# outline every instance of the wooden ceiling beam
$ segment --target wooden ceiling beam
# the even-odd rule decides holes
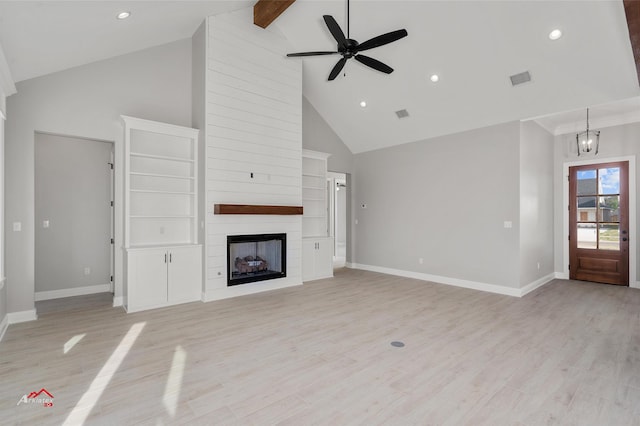
[[[624,7],[627,23],[631,44],[639,80],[640,80],[640,1],[636,0],[623,0]]]
[[[254,24],[262,28],[266,28],[290,6],[296,0],[258,0],[254,7]]]

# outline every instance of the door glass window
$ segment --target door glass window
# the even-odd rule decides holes
[[[576,193],[577,215],[577,247],[587,249],[620,250],[620,213],[619,209],[620,199],[620,168],[616,167],[577,171],[577,189]]]

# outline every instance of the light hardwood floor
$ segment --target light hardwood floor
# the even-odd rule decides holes
[[[129,315],[91,298],[87,309],[57,310],[52,302],[36,322],[11,325],[0,345],[0,424],[80,424],[86,417],[86,424],[245,424],[480,425],[640,425],[640,291],[627,288],[557,280],[520,299],[362,271],[338,270],[336,277],[298,287],[204,304],[195,303]],[[54,407],[17,404],[22,395],[45,388],[54,395]],[[64,345],[76,336],[83,337],[64,354]],[[404,341],[404,348],[391,347],[390,341]]]

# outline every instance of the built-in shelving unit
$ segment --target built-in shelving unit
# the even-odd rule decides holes
[[[142,246],[182,244],[197,244],[197,146],[198,130],[129,117],[122,117],[125,124],[125,186],[126,190],[125,211],[125,247],[129,248]]]
[[[330,154],[303,149],[302,179],[303,221],[302,225],[303,245],[303,281],[309,281],[333,276],[332,262],[333,254],[333,240],[329,235],[329,224],[327,190],[327,160]]]
[[[124,245],[127,253],[124,304],[128,312],[199,300],[202,289],[202,276],[201,272],[202,248],[198,243],[198,187],[197,176],[198,130],[169,124],[123,116],[124,129],[125,165],[124,169],[125,199]]]

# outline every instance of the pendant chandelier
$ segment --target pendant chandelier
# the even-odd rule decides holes
[[[587,112],[586,131],[576,134],[576,139],[578,156],[584,154],[588,154],[593,153],[593,155],[597,155],[599,150],[599,143],[600,131],[594,131],[589,129],[589,110],[587,107]]]

